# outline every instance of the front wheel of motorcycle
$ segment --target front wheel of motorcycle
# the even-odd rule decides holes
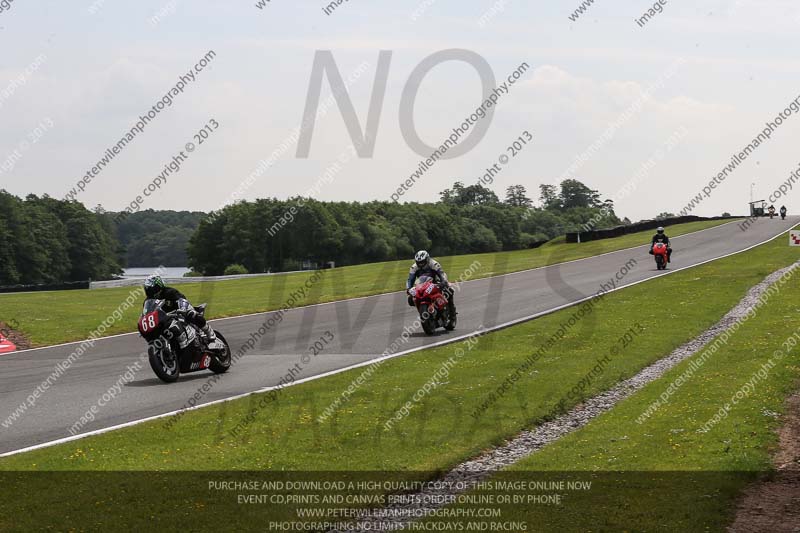
[[[433,316],[428,316],[428,312],[425,312],[420,315],[420,319],[423,330],[426,334],[431,335],[435,332],[436,326],[436,320]]]
[[[180,375],[180,370],[177,356],[164,349],[160,349],[150,346],[148,350],[149,354],[149,360],[151,367],[158,378],[165,382],[170,383],[177,381]]]
[[[227,372],[231,366],[231,353],[229,345],[223,335],[215,330],[215,334],[218,340],[224,344],[224,352],[219,355],[215,354],[208,368],[215,373],[219,374]]]

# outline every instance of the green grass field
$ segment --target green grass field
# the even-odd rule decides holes
[[[655,414],[640,424],[637,419],[692,364],[689,359],[594,421],[522,461],[495,479],[536,479],[593,481],[592,490],[571,492],[565,504],[538,506],[504,506],[504,519],[538,525],[544,531],[620,530],[627,528],[643,531],[723,531],[732,522],[736,499],[745,486],[772,471],[771,456],[777,445],[777,433],[786,398],[796,390],[800,371],[798,350],[788,339],[800,330],[800,273],[795,276],[774,299],[731,338],[728,344],[711,357]],[[772,355],[781,350],[783,358]]]
[[[787,397],[796,390],[800,373],[800,350],[790,338],[800,331],[800,273],[796,274],[785,286],[718,351],[649,418],[639,418],[692,363],[689,359],[583,428],[550,445],[516,465],[497,479],[517,478],[594,480],[593,490],[572,493],[564,506],[507,507],[503,518],[537,524],[544,530],[619,530],[636,523],[635,531],[724,531],[733,519],[735,499],[746,485],[772,470],[771,457],[778,442],[776,433]],[[649,345],[649,338],[639,342]]]
[[[123,288],[16,294],[0,294],[0,321],[19,324],[19,330],[29,338],[33,346],[42,346],[84,339],[115,311],[128,297],[134,288]],[[562,237],[538,249],[438,258],[452,279],[457,279],[476,259],[483,265],[471,279],[518,271],[583,258],[647,243],[652,232],[648,231],[615,238],[580,244],[565,244]],[[278,276],[216,282],[179,284],[179,288],[194,303],[209,302],[208,318],[219,318],[274,310],[283,306],[290,293],[302,285],[312,273],[296,273]],[[314,289],[302,304],[324,302],[402,290],[410,261],[389,262],[340,268],[325,272],[325,280],[314,285]],[[133,332],[143,296],[138,294],[137,303],[122,312],[121,318],[113,319],[103,335]],[[669,227],[669,235],[676,236],[723,224],[729,221],[702,221]]]

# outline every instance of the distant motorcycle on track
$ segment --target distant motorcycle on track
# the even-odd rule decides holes
[[[654,256],[657,268],[657,270],[664,270],[667,268],[668,258],[668,248],[666,244],[662,243],[655,243],[653,246],[652,252]]]
[[[144,303],[143,310],[138,322],[139,333],[148,343],[148,356],[151,367],[158,378],[165,382],[175,382],[182,372],[186,373],[208,369],[219,374],[227,372],[231,365],[231,353],[229,345],[222,334],[215,330],[216,340],[210,342],[198,327],[186,319],[185,313],[180,310],[165,312],[163,308],[164,300],[148,299]],[[200,316],[204,313],[206,304],[194,308]]]
[[[451,331],[455,329],[457,320],[456,316],[451,317],[448,306],[447,300],[441,288],[438,284],[434,283],[432,278],[427,276],[421,276],[412,290],[412,295],[414,303],[419,313],[422,327],[426,334],[432,335],[438,327],[443,327],[446,331]]]

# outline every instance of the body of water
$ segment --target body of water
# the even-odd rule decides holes
[[[125,278],[132,279],[141,278],[143,279],[154,273],[159,267],[142,267],[140,268],[132,268],[124,269],[123,276]],[[170,278],[183,277],[183,274],[188,272],[191,270],[186,267],[165,267],[160,275],[165,278]]]

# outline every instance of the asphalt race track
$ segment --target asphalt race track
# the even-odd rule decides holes
[[[286,313],[281,323],[268,331],[198,403],[206,403],[276,385],[290,368],[302,368],[297,380],[377,358],[417,319],[416,311],[407,305],[404,293],[394,293],[301,308]],[[183,375],[177,383],[168,385],[158,381],[146,361],[139,359],[146,346],[137,333],[100,340],[69,368],[25,413],[8,427],[0,424],[0,454],[70,436],[68,429],[120,382],[120,377],[138,362],[141,368],[131,381],[116,387],[119,392],[97,409],[95,420],[80,428],[82,433],[179,410],[212,374],[204,372]],[[646,245],[586,259],[523,272],[462,283],[455,297],[460,319],[456,331],[429,336],[416,330],[398,351],[413,349],[469,334],[483,325],[488,328],[522,319],[589,297],[618,275],[620,287],[660,275]],[[691,266],[749,248],[800,224],[800,217],[789,217],[786,221],[762,219],[743,232],[736,222],[673,239],[673,270]],[[4,421],[77,347],[77,343],[0,355],[0,423]],[[225,334],[234,352],[272,315],[268,313],[213,321],[213,326]],[[317,356],[304,363],[310,345],[327,334],[335,339]],[[335,270],[327,272],[322,283],[336,282]],[[460,272],[448,272],[452,279],[459,278]],[[494,271],[496,265],[483,265]]]

